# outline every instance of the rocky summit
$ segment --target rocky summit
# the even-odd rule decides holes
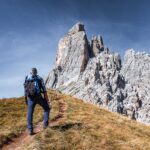
[[[113,112],[117,112],[121,114],[126,115],[132,119],[148,124],[150,124],[150,55],[143,52],[136,52],[131,49],[126,51],[123,63],[120,56],[120,54],[111,52],[104,44],[103,40],[101,36],[95,36],[90,40],[88,40],[84,26],[81,22],[74,25],[62,39],[60,39],[58,46],[58,51],[55,62],[54,68],[49,73],[45,81],[48,88],[55,89],[60,91],[64,93],[70,94],[76,97],[84,100],[88,102],[102,106]]]

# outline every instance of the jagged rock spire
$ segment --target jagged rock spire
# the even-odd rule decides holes
[[[73,59],[74,61],[74,57],[72,56],[76,55],[79,56],[80,59],[78,63],[82,62],[81,56],[83,56],[83,60],[88,60],[88,44],[87,37],[85,32],[84,25],[82,23],[78,22],[69,30],[67,35],[61,39],[60,40],[58,46],[58,51],[55,64],[61,66],[66,65],[68,61],[69,60]],[[81,48],[82,49],[78,49],[79,45]],[[78,68],[80,67],[79,65]]]
[[[79,22],[77,23],[69,30],[68,34],[74,34],[81,31],[85,31],[84,26],[85,25],[80,22]]]
[[[93,36],[91,42],[91,49],[92,51],[94,56],[95,56],[101,52],[102,51],[104,51],[104,45],[103,41],[102,36],[98,35],[99,36]]]
[[[51,85],[48,86],[54,87],[58,87],[69,81],[73,79],[73,78],[77,80],[80,75],[85,69],[89,59],[89,52],[88,47],[89,49],[87,37],[84,29],[84,25],[80,23],[78,23],[74,25],[65,36],[61,39],[60,40],[58,46],[58,50],[55,63],[55,68],[52,73],[53,74],[48,76],[51,77],[53,77],[53,80],[57,82],[54,83],[49,81],[52,79],[47,80]]]

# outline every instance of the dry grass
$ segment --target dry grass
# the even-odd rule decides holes
[[[102,150],[150,150],[150,127],[144,125],[128,119],[115,113],[112,113],[104,109],[101,109],[96,106],[86,103],[80,100],[74,98],[70,96],[61,95],[68,106],[65,119],[56,126],[50,127],[43,132],[36,136],[33,142],[24,149],[33,149],[33,148],[41,150]],[[55,92],[50,91],[50,95],[55,95]]]
[[[27,107],[24,100],[24,97],[19,97],[21,98],[16,98],[4,99],[0,100],[0,149],[2,145],[10,141],[15,137],[20,135],[23,131],[24,132],[27,127]],[[43,111],[41,107],[37,105],[37,107],[35,107],[34,118],[34,126],[39,122],[43,120]],[[56,94],[51,94],[51,100],[53,108],[51,112],[52,112],[50,118],[51,119],[52,119],[57,115],[58,111],[58,105],[56,101],[55,102],[56,96]]]
[[[25,103],[24,102],[24,98],[22,97],[20,98],[15,98],[0,100],[0,146],[5,143],[9,141],[14,137],[19,135],[20,134],[26,129],[27,123],[26,119],[27,111],[27,107]],[[34,123],[35,123],[39,122],[42,118],[41,113],[40,114],[41,110],[38,106],[35,110],[35,113],[36,115],[34,119]]]
[[[63,98],[68,107],[65,118],[60,122],[57,126],[49,127],[45,130],[34,137],[33,141],[28,145],[21,149],[30,150],[34,149],[39,150],[102,150],[150,150],[150,127],[144,125],[128,119],[124,117],[114,113],[112,113],[104,109],[99,108],[96,106],[89,104],[77,99],[70,96],[59,94],[53,91],[49,91],[49,94],[52,98],[52,102],[53,108],[51,114],[53,118],[57,113],[58,106],[55,101],[57,95]],[[21,119],[25,118],[24,114],[20,114]],[[3,130],[0,129],[0,132],[4,130],[3,124],[2,126]],[[23,109],[22,105],[19,106],[18,100],[18,106]],[[10,123],[9,128],[13,126]],[[7,108],[12,107],[10,104]],[[5,116],[1,116],[2,119]],[[1,104],[0,105],[2,108]]]

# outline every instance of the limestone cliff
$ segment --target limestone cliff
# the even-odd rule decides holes
[[[137,52],[137,53],[133,50],[131,49],[126,52],[124,60],[124,64],[122,70],[123,71],[121,71],[125,78],[125,90],[124,90],[126,97],[124,100],[124,106],[127,110],[127,114],[129,115],[130,114],[132,118],[145,123],[150,124],[150,55],[147,54],[143,52]]]
[[[105,47],[103,40],[101,36],[94,36],[91,41],[88,40],[86,34],[83,24],[77,22],[69,31],[59,42],[58,51],[55,62],[55,67],[51,70],[46,79],[46,86],[74,96],[85,100],[86,101],[108,108],[109,110],[118,112],[128,116],[133,119],[146,123],[150,123],[150,118],[149,114],[150,106],[150,57],[148,54],[134,52],[134,50],[128,50],[125,55],[124,63],[123,65],[120,57],[118,53],[112,53],[109,49]]]

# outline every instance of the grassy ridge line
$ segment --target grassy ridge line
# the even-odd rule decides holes
[[[67,109],[65,113],[65,119],[57,125],[52,127],[47,128],[45,131],[37,135],[31,143],[23,148],[25,150],[31,150],[35,148],[37,150],[63,150],[61,149],[68,150],[150,150],[150,127],[140,123],[130,120],[127,118],[100,108],[94,105],[86,103],[81,100],[65,95],[61,94],[61,96],[67,105]],[[55,91],[50,91],[50,95],[54,94],[55,96]]]

